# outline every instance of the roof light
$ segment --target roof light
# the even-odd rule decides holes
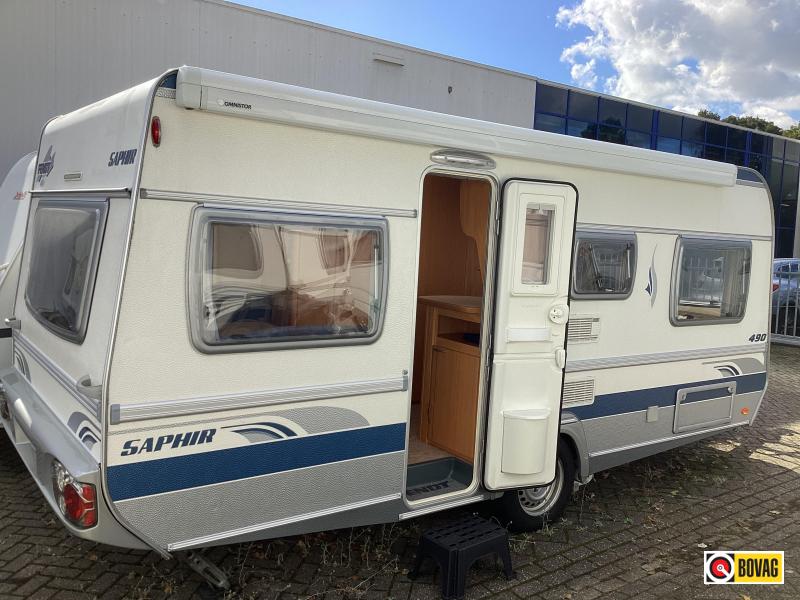
[[[156,147],[159,147],[161,142],[161,127],[160,118],[157,116],[153,116],[151,120],[150,131],[152,144]]]

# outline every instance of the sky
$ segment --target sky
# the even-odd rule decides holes
[[[485,64],[690,113],[706,108],[722,114],[755,114],[786,128],[800,120],[800,0],[500,0],[493,2],[462,0],[458,2],[411,0],[238,0],[238,3]]]

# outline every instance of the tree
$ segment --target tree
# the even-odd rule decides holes
[[[731,115],[722,120],[725,122],[770,133],[780,135],[784,133],[782,129],[773,122],[759,117],[749,115],[738,117],[734,115]]]
[[[696,114],[699,116],[705,118],[719,121],[721,118],[719,114],[707,109],[702,109]]]
[[[773,122],[756,116],[740,116],[730,115],[721,120],[719,114],[707,109],[701,109],[696,115],[708,119],[716,120],[769,133],[800,140],[800,122],[785,130],[780,127]]]

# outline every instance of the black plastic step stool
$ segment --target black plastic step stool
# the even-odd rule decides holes
[[[475,561],[485,556],[496,555],[502,559],[506,578],[511,579],[515,577],[512,567],[509,547],[508,532],[498,524],[476,516],[470,516],[458,522],[427,530],[422,534],[413,568],[408,575],[410,579],[416,579],[420,573],[420,568],[426,556],[434,559],[440,566],[442,595],[446,600],[464,598],[467,572]]]

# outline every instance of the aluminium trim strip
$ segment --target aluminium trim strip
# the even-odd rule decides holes
[[[13,337],[14,343],[24,350],[62,386],[72,397],[93,415],[96,419],[100,420],[100,402],[80,393],[77,388],[77,382],[53,362],[22,334],[15,332]]]
[[[295,523],[302,521],[309,520],[389,502],[400,500],[400,492],[388,495],[307,513],[273,521],[191,539],[176,543],[168,544],[167,548],[169,552],[177,551],[192,547],[205,545],[227,539]]]
[[[687,350],[648,354],[577,360],[567,361],[566,372],[578,372],[623,367],[647,365],[681,361],[732,356],[742,354],[748,354],[766,351],[766,343],[692,350]]]
[[[259,391],[246,394],[237,394],[190,398],[157,402],[124,405],[116,404],[111,405],[111,423],[115,424],[152,419],[219,411],[248,408],[314,400],[390,392],[402,392],[408,390],[408,375],[404,374],[400,377],[387,379],[301,387]]]
[[[216,204],[225,208],[230,208],[230,204],[234,204],[238,207],[256,208],[296,212],[307,212],[358,215],[393,216],[411,218],[415,218],[419,215],[417,209],[404,209],[381,207],[367,207],[351,205],[342,205],[274,200],[263,198],[239,197],[220,195],[165,191],[141,188],[140,193],[141,198],[180,201],[184,201],[196,203]]]
[[[762,183],[758,182],[740,179],[736,179],[736,185],[739,185],[752,187],[761,188],[763,189],[765,187]]]
[[[415,510],[403,513],[398,516],[399,520],[405,520],[419,516],[452,508],[485,500],[488,496],[485,494],[479,494],[447,502],[434,504]]]
[[[118,197],[129,197],[131,192],[129,188],[111,188],[107,189],[97,188],[85,188],[81,189],[44,190],[31,190],[31,197],[64,196],[71,197],[78,196],[83,197],[87,196]]]
[[[684,237],[700,237],[705,239],[722,240],[743,240],[772,241],[772,236],[764,235],[740,234],[681,229],[639,226],[586,223],[579,222],[576,226],[576,232],[624,232],[680,235]]]

